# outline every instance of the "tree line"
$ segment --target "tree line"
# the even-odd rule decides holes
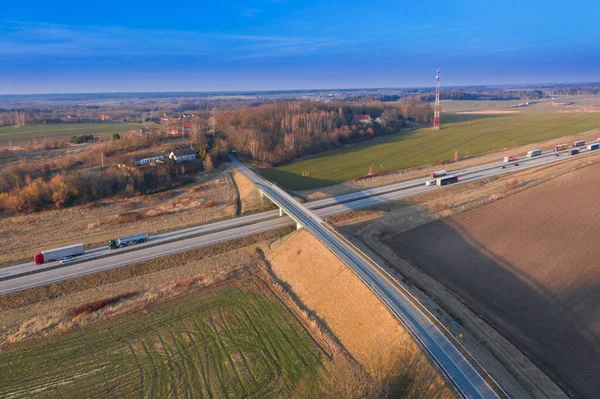
[[[230,147],[259,161],[275,164],[289,161],[297,157],[330,149],[349,143],[357,142],[379,136],[398,132],[410,121],[421,123],[430,123],[433,113],[430,105],[412,99],[394,103],[370,102],[365,104],[303,101],[299,102],[279,102],[272,104],[264,104],[254,108],[246,107],[220,112],[215,117],[219,132],[227,141]],[[367,114],[374,118],[380,118],[380,122],[362,123],[356,119],[356,115]]]
[[[521,90],[517,91],[511,90],[507,91],[501,90],[466,91],[462,90],[442,90],[440,93],[440,100],[476,100],[495,101],[518,100],[535,100],[544,97],[544,93],[540,90]],[[433,102],[435,99],[435,92],[430,92],[419,96],[419,100],[427,102]]]

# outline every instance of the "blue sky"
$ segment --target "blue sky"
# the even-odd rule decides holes
[[[434,84],[435,69],[441,68],[443,85],[460,85],[600,81],[600,1],[427,1],[339,1],[288,0],[208,2],[196,1],[96,1],[33,0],[3,4],[0,16],[0,94],[23,93],[139,91],[213,91],[430,86]]]

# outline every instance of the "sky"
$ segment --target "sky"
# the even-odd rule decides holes
[[[208,2],[180,0],[171,2],[112,0],[97,1],[32,0],[5,2],[0,12],[0,94],[179,91],[230,91],[434,86],[436,69],[440,68],[442,85],[522,84],[600,81],[600,1],[476,0],[419,1],[285,0]]]

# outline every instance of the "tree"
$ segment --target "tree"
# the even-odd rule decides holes
[[[115,132],[112,136],[112,140],[114,141],[122,139],[121,138],[120,134],[116,133]]]
[[[70,205],[74,200],[78,192],[76,188],[71,184],[65,181],[64,177],[60,174],[56,174],[50,181],[50,185],[52,190],[52,199],[54,203],[57,208]]]
[[[204,170],[210,172],[208,171],[212,171],[214,167],[213,165],[212,156],[209,154],[208,153],[205,157],[203,162]]]

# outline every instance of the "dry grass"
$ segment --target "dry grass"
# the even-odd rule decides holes
[[[401,324],[351,270],[308,232],[301,230],[273,251],[268,259],[274,272],[280,279],[288,284],[301,301],[321,318],[349,352],[367,371],[371,377],[380,382],[391,375],[383,370],[392,370],[397,363],[399,352],[422,358],[432,372],[428,374],[422,374],[425,379],[419,382],[432,389],[429,393],[438,392],[443,396],[454,397],[454,392],[446,386],[444,380]]]
[[[240,208],[240,214],[271,208],[271,203],[267,200],[263,200],[253,183],[245,176],[237,171],[233,171],[233,177],[239,194]]]
[[[0,264],[31,259],[35,251],[82,242],[88,247],[103,245],[111,238],[144,232],[154,234],[206,223],[235,215],[235,190],[229,177],[223,175],[205,183],[172,192],[124,199],[109,199],[71,208],[10,217],[0,217],[0,248]]]
[[[14,293],[3,295],[0,304],[0,325],[9,321],[8,311],[58,298],[92,290],[94,292],[106,292],[105,288],[97,289],[95,288],[123,282],[142,281],[147,281],[153,278],[156,274],[165,272],[172,278],[180,279],[179,271],[201,266],[206,259],[223,254],[222,267],[214,266],[214,275],[223,277],[234,270],[232,262],[236,259],[241,265],[245,263],[231,254],[231,259],[227,259],[227,254],[236,250],[267,240],[271,240],[290,232],[292,228],[288,227],[242,238],[171,255],[100,272],[72,279],[62,281]],[[115,295],[121,292],[129,290],[136,290],[135,286],[125,285],[126,289],[114,293]],[[193,278],[197,273],[187,274],[186,278]],[[107,296],[104,294],[99,297]]]
[[[67,315],[72,318],[83,314],[87,314],[99,311],[107,306],[111,306],[114,305],[120,301],[128,299],[140,294],[138,293],[140,292],[135,291],[131,292],[128,292],[121,294],[104,298],[76,306],[72,308],[67,311]]]

